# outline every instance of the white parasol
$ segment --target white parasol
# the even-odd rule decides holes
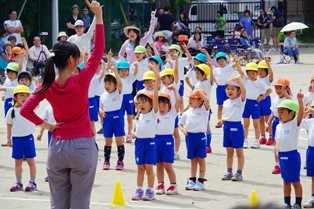
[[[281,30],[281,32],[285,32],[297,30],[300,30],[308,28],[308,26],[302,23],[298,22],[294,22],[290,23],[284,26]]]

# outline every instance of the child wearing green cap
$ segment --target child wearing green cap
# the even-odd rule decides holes
[[[8,87],[16,87],[18,84],[17,76],[18,72],[18,68],[19,68],[17,63],[13,62],[12,62],[7,65],[6,70],[7,78],[4,83],[3,86]],[[12,102],[13,94],[9,94],[9,92],[6,92],[5,97],[4,95],[5,101],[4,107],[5,113],[5,117],[8,111],[12,106]]]
[[[304,108],[303,107],[303,99],[304,95],[301,91],[297,94],[298,104],[292,100],[287,99],[278,104],[278,117],[281,122],[277,125],[276,132],[276,145],[278,152],[279,162],[281,170],[281,177],[283,178],[284,188],[284,208],[301,208],[302,196],[302,186],[300,180],[300,174],[301,160],[299,152],[297,151],[300,126],[302,120]],[[296,199],[295,204],[291,207],[290,203],[291,199],[291,185],[294,187]]]

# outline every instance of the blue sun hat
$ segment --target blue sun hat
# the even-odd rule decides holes
[[[128,62],[123,60],[124,61],[120,61],[117,66],[118,69],[129,69],[130,67],[129,63]]]
[[[218,52],[216,55],[216,60],[220,58],[226,58],[227,57],[226,53],[222,52]]]
[[[203,53],[199,53],[193,58],[199,61],[204,63],[207,62],[207,58],[205,54]]]

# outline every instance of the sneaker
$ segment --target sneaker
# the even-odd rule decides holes
[[[302,207],[300,205],[296,204],[295,204],[290,208],[293,209],[302,209]]]
[[[194,181],[190,180],[189,181],[185,188],[187,190],[192,190],[196,184]]]
[[[110,168],[110,162],[104,162],[103,165],[103,170],[109,170]]]
[[[136,190],[134,196],[133,195],[132,200],[139,201],[137,200],[142,200],[144,193],[145,192],[141,189],[139,188],[137,189]]]
[[[157,191],[156,192],[157,195],[161,195],[165,194],[165,190],[164,185],[163,183],[160,183],[156,188]]]
[[[17,183],[19,182],[15,183],[10,189],[10,192],[14,192],[23,190],[23,184],[21,183]]]
[[[45,183],[46,182],[50,181],[48,180],[48,176],[46,177],[45,177],[44,181],[45,179]]]
[[[132,135],[130,134],[128,134],[126,138],[126,143],[132,143]]]
[[[266,144],[267,140],[265,137],[263,137],[259,139],[259,142],[262,146],[262,144]]]
[[[243,178],[242,174],[237,173],[230,179],[233,181],[242,181],[243,179]]]
[[[302,62],[298,60],[297,62],[296,60],[296,64],[304,64]]]
[[[314,208],[314,199],[312,198],[310,199],[303,204],[303,207],[306,208]]]
[[[212,151],[211,147],[206,147],[206,153],[212,153]]]
[[[179,153],[175,153],[174,156],[174,160],[179,160],[180,158],[180,157]]]
[[[291,209],[291,206],[286,203],[280,208],[287,209]]]
[[[248,148],[248,141],[244,141],[243,148],[246,149]]]
[[[260,144],[259,141],[254,141],[254,142],[251,146],[252,149],[259,149],[260,148]]]
[[[150,189],[146,189],[144,197],[141,199],[144,201],[151,201],[155,199],[154,192],[154,191]]]
[[[173,195],[178,194],[177,187],[178,186],[172,185],[167,189],[166,194],[167,195]]]
[[[198,191],[205,190],[204,184],[198,181],[197,181],[194,187],[193,186],[193,191]]]
[[[30,192],[35,191],[37,188],[37,184],[35,182],[30,180],[28,185],[25,189],[25,191]]]
[[[271,138],[270,137],[266,143],[266,145],[275,145],[276,144],[275,140],[274,140]]]
[[[227,173],[226,172],[222,178],[223,181],[230,180],[232,179],[233,175],[232,173],[228,172]]]
[[[120,161],[118,161],[116,165],[116,170],[123,170],[124,168],[124,163]],[[109,166],[110,168],[110,165]]]
[[[97,131],[97,134],[103,134],[103,128],[101,128],[101,129]]]
[[[276,167],[275,165],[273,171],[272,169],[272,174],[280,174],[281,172],[280,167],[276,165]]]
[[[218,122],[215,127],[218,128],[222,128],[222,122]]]

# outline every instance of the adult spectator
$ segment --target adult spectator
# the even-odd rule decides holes
[[[205,46],[205,38],[203,33],[202,32],[202,28],[199,26],[197,26],[194,30],[194,32],[192,33],[195,33],[190,37],[192,38],[193,37],[194,39],[194,34],[196,33],[201,33],[201,42],[202,46]]]
[[[245,10],[244,12],[244,16],[240,19],[240,23],[239,21],[241,27],[245,28],[247,32],[249,38],[252,38],[253,31],[252,29],[252,25],[254,24],[250,16],[250,12],[249,10]]]
[[[258,28],[260,28],[261,34],[261,43],[264,43],[265,37],[266,39],[266,43],[268,46],[270,39],[270,34],[271,30],[270,26],[271,22],[271,18],[269,17],[268,16],[264,10],[265,9],[261,9],[260,12],[260,16],[258,17],[257,24]]]
[[[160,31],[167,36],[168,39],[171,43],[172,37],[172,32],[174,28],[175,20],[174,16],[170,13],[170,6],[168,5],[167,4],[164,8],[164,13],[158,17],[158,21],[157,30]]]
[[[284,44],[284,53],[287,53],[289,56],[294,58],[296,64],[302,64],[299,60],[299,54],[298,45],[296,37],[296,35],[295,31],[291,31],[287,33],[289,34],[288,35],[285,39]]]
[[[179,19],[179,25],[181,32],[181,34],[186,35],[189,37],[190,37],[189,19],[186,13],[185,12],[181,12]]]
[[[1,57],[7,62],[9,62],[9,56],[11,51],[13,47],[14,46],[10,43],[12,42],[6,41],[3,46],[3,50],[1,54]]]
[[[6,30],[4,29],[0,29],[0,55],[3,51],[3,46],[6,40],[5,41],[6,35]]]
[[[284,19],[281,12],[280,11],[276,6],[272,6],[271,9],[273,13],[272,20],[272,24],[273,26],[271,31],[271,35],[273,42],[273,46],[275,50],[279,50],[279,40],[278,35],[282,27],[282,25],[284,21]]]
[[[158,17],[164,13],[164,12],[163,8],[158,8],[156,14],[155,15],[154,24],[154,28],[157,29],[158,21]]]
[[[194,52],[198,50],[200,50],[205,46],[203,45],[202,44],[201,37],[201,33],[199,32],[194,33],[194,36],[191,37],[188,42],[187,47],[188,48],[190,52]]]
[[[16,46],[17,42],[17,40],[15,36],[12,35],[8,37],[8,41],[10,41],[13,46]]]
[[[132,25],[136,25],[134,26],[140,27],[140,21],[138,17],[134,8],[133,7],[130,9],[130,13],[129,18],[131,26]]]
[[[246,30],[244,30],[241,32],[240,39],[240,46],[244,49],[249,50],[253,50],[255,54],[255,57],[260,60],[264,59],[265,57],[263,53],[260,49],[254,48],[252,47],[250,41],[251,43],[251,41],[248,36],[248,34]]]
[[[64,31],[60,31],[57,38],[57,41],[67,41],[68,37],[68,36]]]
[[[87,7],[86,6],[82,8],[82,19],[84,23],[85,29],[85,33],[87,32],[89,28],[91,23],[91,19],[89,15],[88,16],[89,11]]]
[[[16,44],[21,43],[21,33],[25,31],[24,30],[22,24],[20,20],[17,20],[17,11],[15,10],[11,10],[9,13],[9,15],[10,19],[5,21],[4,24],[4,26],[9,36],[10,36],[12,35],[16,37],[16,41],[18,43]]]
[[[44,67],[45,62],[49,56],[50,54],[47,47],[45,45],[41,44],[41,38],[37,36],[36,35],[33,39],[33,43],[34,45],[30,48],[29,53],[29,57],[32,62],[33,62],[34,70],[34,74],[37,75],[41,73],[40,70],[40,69]]]
[[[225,29],[226,21],[223,16],[223,12],[221,11],[217,11],[217,17],[215,25],[216,31],[216,36],[220,38],[224,38]]]
[[[67,18],[66,23],[67,29],[67,33],[69,37],[76,34],[75,27],[75,25],[74,25],[77,20],[82,20],[82,19],[79,15],[79,9],[78,5],[74,4],[72,7],[72,15]]]

